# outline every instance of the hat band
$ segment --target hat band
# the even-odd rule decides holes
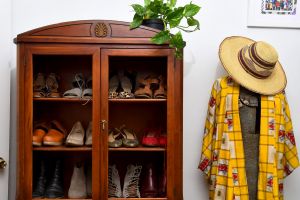
[[[260,57],[257,53],[256,48],[256,43],[252,43],[254,44],[250,45],[249,50],[250,48],[249,55],[250,57],[254,63],[262,68],[269,70],[269,69],[273,69],[276,63],[270,63],[266,61],[261,58]]]
[[[246,51],[248,47],[247,46],[243,48],[239,51],[239,53],[238,58],[241,65],[244,69],[246,72],[250,74],[256,78],[261,79],[267,78],[272,72],[270,71],[258,71],[255,67],[252,60],[248,59],[244,56]]]

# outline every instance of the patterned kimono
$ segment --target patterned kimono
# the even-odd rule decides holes
[[[203,141],[202,152],[199,169],[205,173],[209,181],[209,198],[216,200],[248,200],[248,190],[245,166],[245,161],[240,121],[238,100],[239,98],[239,85],[233,81],[231,77],[224,77],[215,81],[213,86],[209,103]],[[293,131],[289,108],[284,93],[281,93],[273,96],[267,96],[261,95],[261,110],[260,127],[258,189],[257,199],[278,200],[283,198],[283,179],[291,173],[299,164]]]

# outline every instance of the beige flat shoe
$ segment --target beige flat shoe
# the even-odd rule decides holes
[[[84,138],[85,132],[82,125],[80,121],[78,121],[73,125],[72,129],[66,139],[66,145],[71,146],[83,146],[84,142]]]
[[[86,138],[85,145],[90,146],[92,145],[92,123],[90,120],[88,127],[86,131]]]

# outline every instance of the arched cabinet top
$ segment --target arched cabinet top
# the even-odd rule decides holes
[[[46,26],[31,30],[27,32],[22,33],[17,36],[14,41],[16,43],[38,42],[77,43],[114,43],[147,44],[151,44],[150,38],[160,31],[159,30],[151,28],[145,26],[141,26],[138,28],[130,30],[130,23],[126,22],[117,21],[101,20],[82,20],[80,21],[74,21],[55,24]]]

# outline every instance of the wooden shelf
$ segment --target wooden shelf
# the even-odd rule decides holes
[[[158,103],[167,102],[167,99],[109,99],[109,102],[116,103]]]
[[[31,199],[34,200],[53,200],[53,198],[33,198],[35,199]],[[93,200],[91,199],[71,199],[74,200]],[[64,199],[58,199],[61,200],[71,200],[67,198],[62,198]]]
[[[166,149],[162,147],[142,147],[128,148],[122,147],[120,148],[109,148],[109,151],[131,151],[136,152],[140,151],[149,152],[162,152],[166,151]]]
[[[53,200],[53,198],[33,198],[35,199],[31,199],[34,200]],[[74,200],[93,200],[91,199],[71,199]],[[62,198],[64,199],[58,199],[61,200],[71,200],[67,198]]]
[[[88,99],[76,98],[33,98],[33,101],[40,102],[48,101],[51,102],[76,102],[83,103],[92,102],[92,99]]]
[[[33,147],[33,151],[92,151],[92,147],[83,146],[81,147],[71,147],[61,146],[55,147],[47,146],[43,146],[41,147]]]
[[[167,200],[167,198],[163,198],[160,197],[156,198],[109,198],[109,200]]]

